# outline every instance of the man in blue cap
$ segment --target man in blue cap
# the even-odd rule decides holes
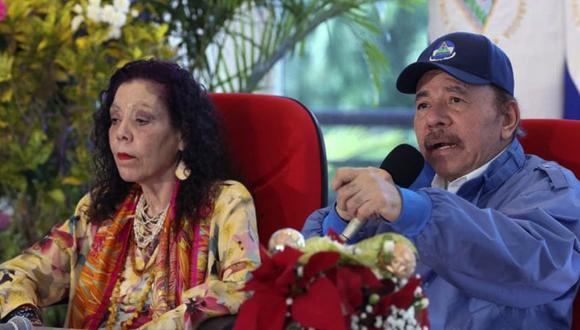
[[[411,239],[417,247],[420,262],[417,271],[421,275],[428,298],[430,322],[433,329],[565,329],[571,326],[571,310],[580,275],[580,184],[572,172],[556,164],[531,155],[525,155],[516,137],[520,118],[518,103],[514,97],[514,82],[511,64],[505,53],[484,36],[470,33],[452,33],[437,39],[411,64],[403,70],[397,81],[398,91],[416,94],[416,111],[414,125],[418,143],[427,165],[420,176],[409,189],[397,187],[387,171],[373,168],[343,168],[338,170],[331,184],[338,194],[335,205],[316,212],[308,218],[303,231],[306,236],[324,235],[331,229],[340,234],[352,218],[368,220],[349,241],[354,242],[381,232],[395,231]]]

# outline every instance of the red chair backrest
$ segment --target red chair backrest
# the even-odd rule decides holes
[[[524,119],[521,123],[527,136],[519,139],[526,153],[537,155],[547,160],[552,160],[569,169],[574,172],[577,178],[580,178],[580,145],[580,120],[548,119]],[[580,330],[580,294],[577,294],[574,304],[572,329]]]
[[[575,173],[576,177],[580,178],[580,147],[578,144],[580,141],[580,120],[548,119],[525,119],[520,122],[527,135],[520,139],[526,153],[535,154],[547,160],[552,160],[569,169]]]
[[[300,230],[307,216],[315,210],[325,206],[327,201],[327,171],[324,142],[316,119],[305,107],[296,100],[284,97],[268,95],[228,93],[216,93],[210,95],[224,124],[224,136],[233,166],[242,181],[253,195],[257,212],[258,228],[261,244],[266,246],[272,233],[278,229],[288,227]]]

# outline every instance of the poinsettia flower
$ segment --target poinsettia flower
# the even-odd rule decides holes
[[[282,329],[284,324],[288,307],[286,300],[291,286],[295,281],[295,266],[298,260],[303,253],[298,250],[288,247],[281,252],[277,253],[270,257],[263,247],[261,247],[261,257],[262,263],[259,268],[252,272],[252,277],[245,285],[243,291],[254,291],[253,296],[241,305],[234,329]]]
[[[283,329],[286,317],[287,306],[285,297],[276,292],[262,291],[255,292],[253,296],[245,301],[240,307],[234,328],[234,330],[259,329]]]
[[[292,284],[295,280],[295,274],[294,276],[296,262],[303,253],[298,250],[288,247],[284,251],[274,254],[271,258],[263,248],[261,248],[261,259],[262,263],[259,268],[252,272],[252,278],[245,284],[244,291],[253,291],[257,292],[262,291],[275,290],[283,294],[288,293],[288,285]]]
[[[303,326],[318,329],[327,329],[346,330],[346,323],[341,308],[341,302],[342,298],[333,282],[325,276],[320,276],[314,282],[310,284],[307,291],[293,298],[291,310],[291,317]]]
[[[412,327],[428,324],[427,317],[426,302],[420,289],[420,278],[402,279],[408,274],[409,268],[414,268],[414,251],[411,245],[403,239],[391,234],[382,236],[351,246],[346,245],[342,242],[325,237],[309,239],[302,251],[286,246],[284,250],[271,256],[262,248],[262,265],[252,273],[252,277],[246,284],[244,291],[254,291],[253,296],[241,305],[234,329],[283,329],[287,326],[322,329],[344,329],[361,326],[372,329],[383,326],[386,319],[396,311],[403,311],[412,321],[398,320]],[[405,283],[400,287],[394,283]]]
[[[370,290],[379,290],[383,285],[382,283],[369,268],[360,266],[350,266],[348,267],[338,267],[335,272],[329,276],[335,282],[338,290],[342,298],[343,307],[344,311],[347,315],[353,313],[363,302],[363,288]]]
[[[415,294],[415,290],[420,286],[421,282],[420,277],[413,277],[408,280],[408,283],[399,290],[386,295],[382,297],[378,305],[378,309],[379,313],[386,314],[390,313],[390,306],[392,305],[400,309],[405,309],[412,305],[413,301],[416,299]]]

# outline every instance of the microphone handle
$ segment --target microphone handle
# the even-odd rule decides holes
[[[366,220],[362,220],[358,218],[354,217],[356,218],[351,219],[341,234],[341,237],[347,241],[356,233],[360,230],[361,227],[365,224]]]
[[[6,323],[0,323],[0,330],[30,330],[34,329],[32,322],[28,319],[21,316],[14,316]]]

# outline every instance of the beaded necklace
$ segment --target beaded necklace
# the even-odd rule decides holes
[[[154,281],[154,274],[153,269],[149,272],[149,276],[145,285],[142,291],[142,294],[136,307],[134,312],[129,317],[126,321],[121,322],[120,329],[125,330],[132,326],[134,321],[143,310]],[[106,330],[112,330],[115,324],[120,306],[118,306],[121,302],[120,293],[121,289],[121,285],[124,280],[122,273],[118,278],[110,298],[111,304],[108,309],[109,311],[109,316],[106,323]],[[143,269],[139,269],[136,264],[136,244],[131,244],[135,242],[129,242],[130,246],[129,258],[134,272],[139,276],[142,276],[148,267],[144,264]]]
[[[147,213],[149,206],[143,194],[141,195],[136,206],[135,213],[135,219],[133,223],[134,238],[137,245],[143,252],[147,247],[157,236],[161,230],[169,208],[169,203],[162,212],[154,216],[149,216]]]

